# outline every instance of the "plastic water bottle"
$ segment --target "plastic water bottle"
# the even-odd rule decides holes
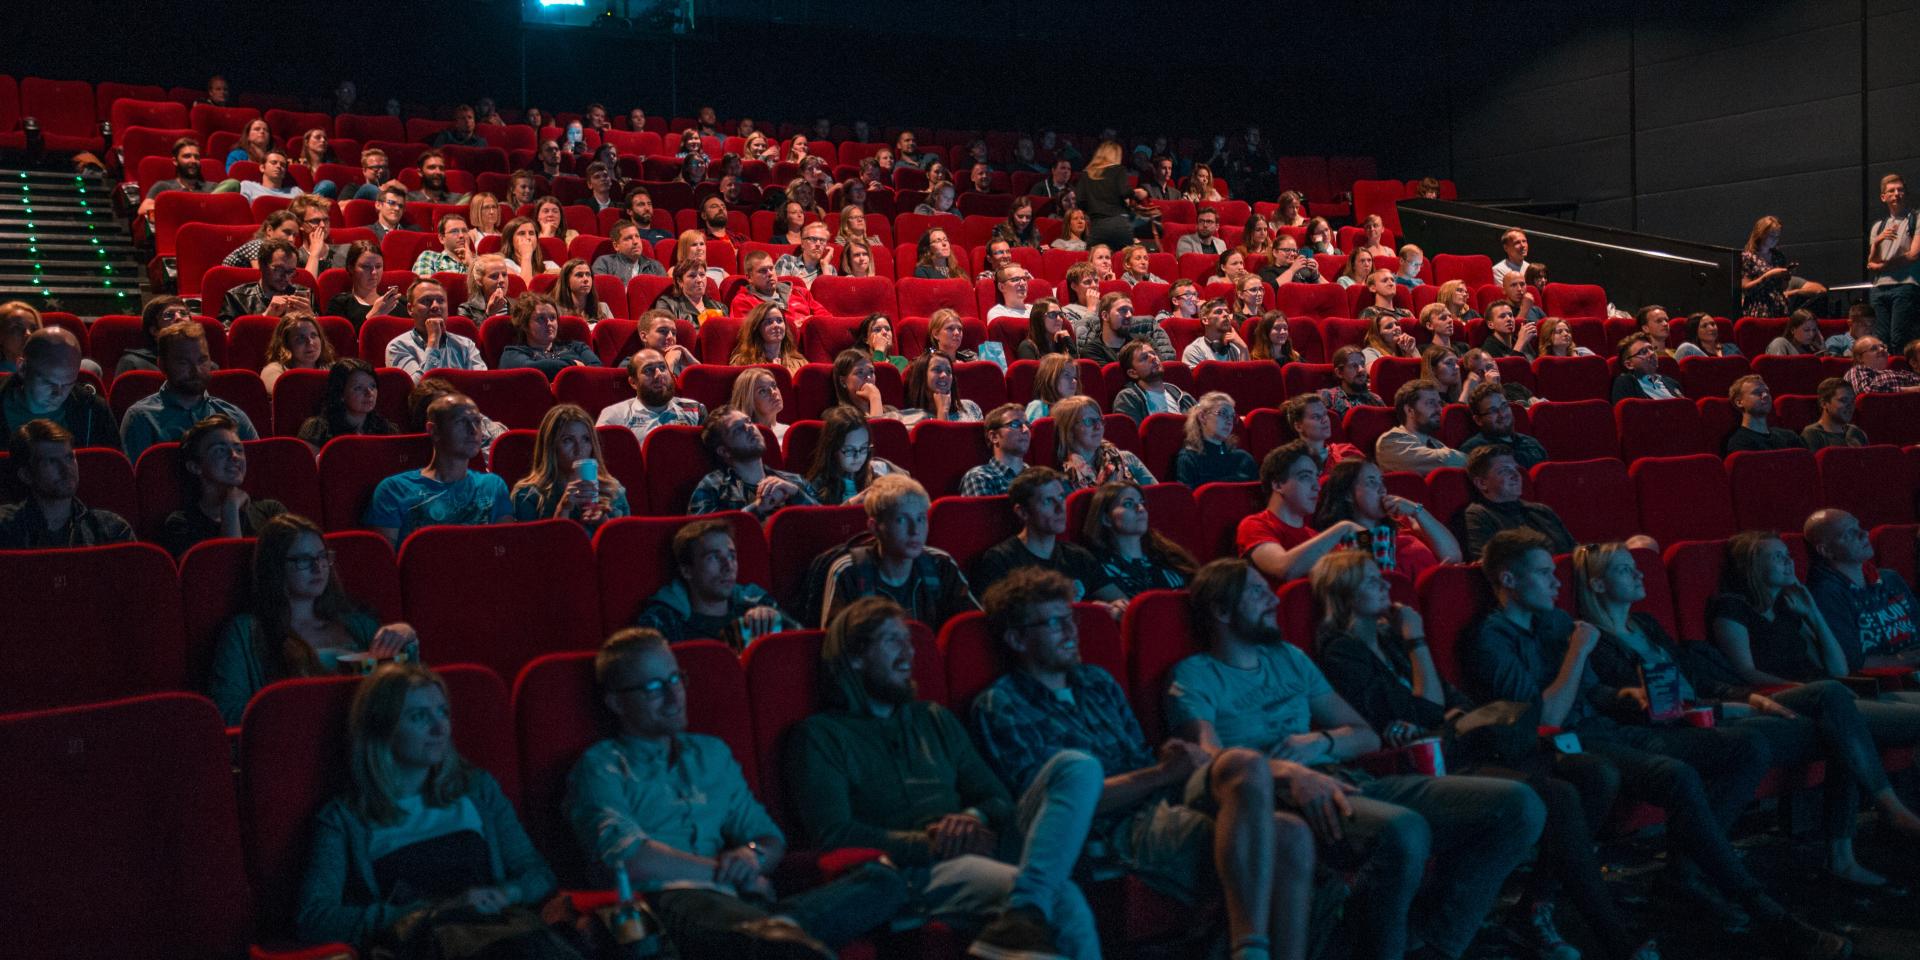
[[[636,944],[646,939],[645,925],[634,903],[634,894],[628,873],[623,863],[613,865],[618,903],[611,924],[612,933],[617,943],[623,945]]]

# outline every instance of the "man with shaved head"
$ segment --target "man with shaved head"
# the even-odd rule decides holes
[[[1920,633],[1916,629],[1916,599],[1912,590],[1895,571],[1872,566],[1875,551],[1865,528],[1848,511],[1822,508],[1807,518],[1803,531],[1813,559],[1806,584],[1845,655],[1849,672],[1857,673],[1864,667],[1920,668]]]
[[[58,327],[43,327],[27,337],[18,373],[0,387],[0,432],[10,435],[29,420],[44,418],[60,423],[72,436],[74,447],[121,446],[120,434],[106,400],[92,385],[79,383],[82,360],[80,344],[73,333]]]

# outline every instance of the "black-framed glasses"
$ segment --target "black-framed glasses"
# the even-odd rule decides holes
[[[290,554],[285,557],[285,562],[298,572],[309,572],[321,568],[330,568],[335,564],[336,551],[329,549],[316,554]]]
[[[655,678],[642,683],[612,689],[610,693],[621,694],[639,692],[651,698],[657,698],[670,688],[683,687],[687,679],[684,672],[676,670],[664,677]]]

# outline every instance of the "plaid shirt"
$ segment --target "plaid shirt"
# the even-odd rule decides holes
[[[1107,777],[1152,766],[1156,761],[1121,687],[1105,669],[1083,664],[1068,674],[1068,701],[1021,669],[1005,673],[974,702],[972,717],[976,736],[990,764],[1017,794],[1023,792],[1047,761],[1062,750],[1082,750],[1099,760]]]
[[[698,515],[733,510],[743,510],[764,521],[774,510],[755,504],[756,496],[755,485],[749,484],[730,467],[724,467],[710,473],[702,479],[691,495],[687,515]],[[817,505],[818,501],[811,492],[805,480],[797,474],[766,468],[765,475],[778,477],[791,483],[797,488],[782,505]]]
[[[1845,379],[1853,388],[1856,394],[1881,393],[1891,393],[1920,384],[1920,373],[1908,370],[1885,369],[1876,371],[1856,363],[1844,375]]]
[[[1339,387],[1330,387],[1319,390],[1318,394],[1326,406],[1331,417],[1337,422],[1342,418],[1347,410],[1355,406],[1365,405],[1370,406],[1387,406],[1386,402],[1370,391],[1356,396]]]
[[[1011,483],[1021,470],[1004,466],[997,458],[990,458],[987,462],[966,472],[961,481],[960,491],[962,495],[972,497],[1005,495],[1009,493]]]
[[[465,274],[467,270],[467,264],[442,250],[428,249],[421,251],[412,267],[412,272],[421,277],[430,277],[436,273],[445,272]]]
[[[777,259],[774,265],[775,276],[796,276],[803,277],[809,281],[823,275],[834,275],[833,264],[823,259],[816,267],[809,269],[806,264],[804,258],[796,254],[786,254]]]

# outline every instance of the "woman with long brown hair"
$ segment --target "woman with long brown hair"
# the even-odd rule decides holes
[[[608,470],[592,416],[575,404],[557,404],[547,411],[539,427],[529,472],[514,485],[511,494],[516,520],[527,521],[556,518],[576,520],[591,531],[604,521],[632,513],[623,487]]]

